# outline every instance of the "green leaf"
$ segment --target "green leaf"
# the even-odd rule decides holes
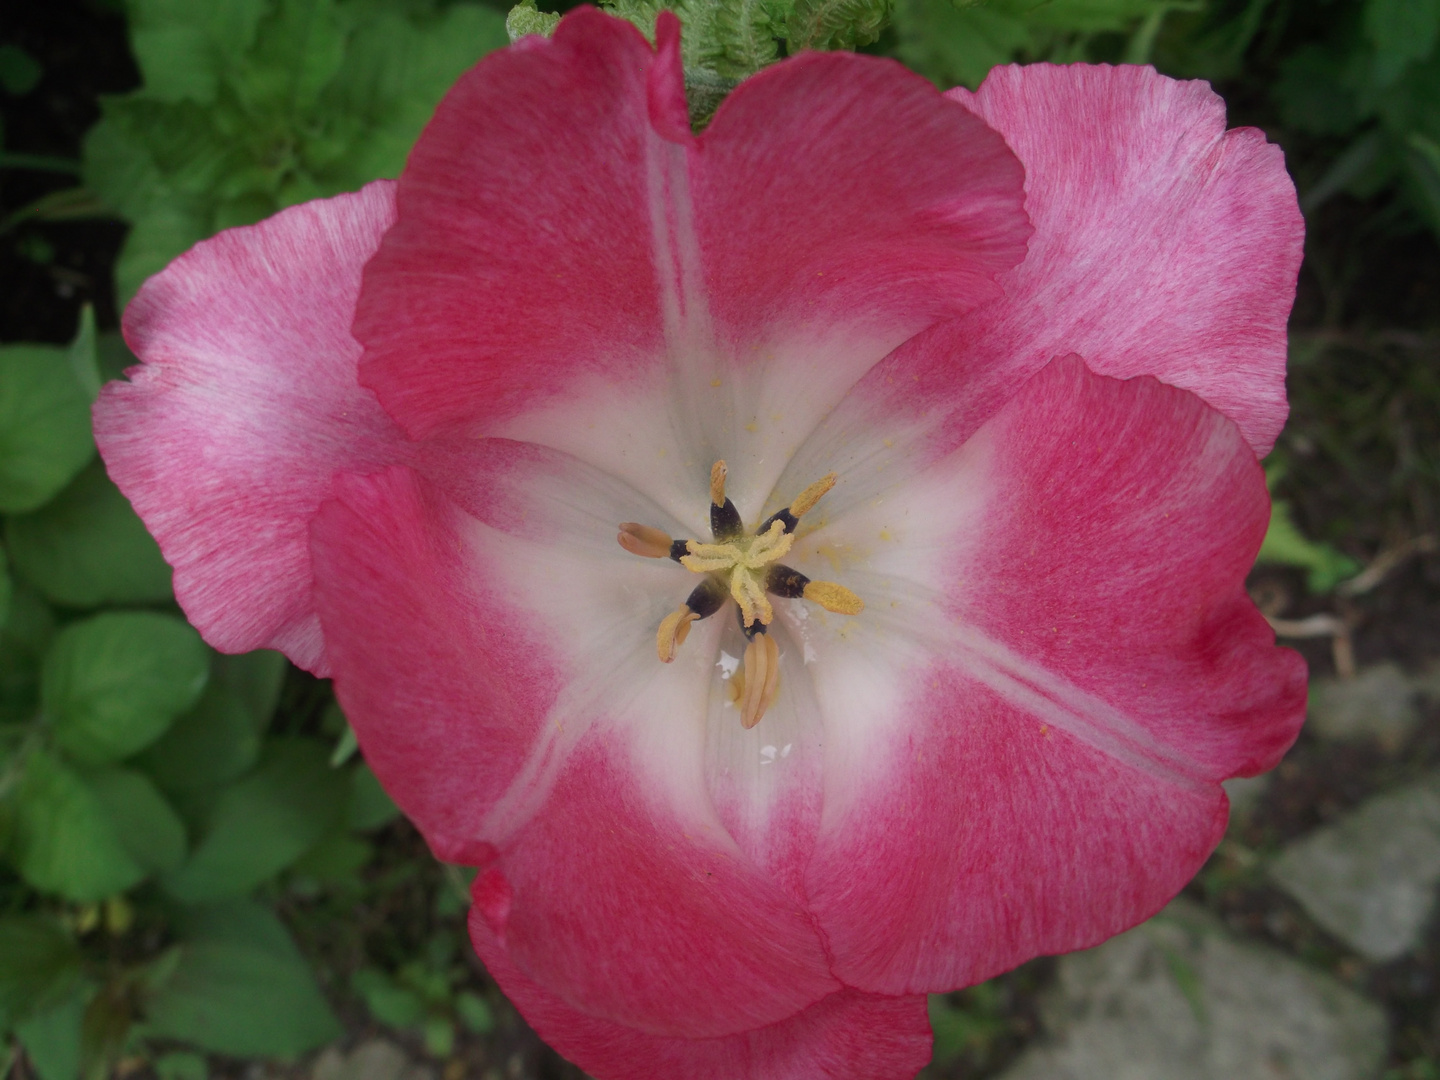
[[[11,858],[23,878],[34,887],[79,902],[97,901],[125,890],[145,878],[145,869],[126,852],[103,803],[76,772],[45,751],[35,751],[26,759],[24,776],[15,795],[15,817],[10,846]]]
[[[349,798],[347,808],[347,822],[350,828],[360,831],[366,831],[382,827],[397,818],[400,812],[397,806],[384,790],[372,770],[363,762],[359,762],[351,772]]]
[[[170,893],[186,903],[197,903],[244,894],[290,865],[331,830],[344,806],[344,780],[328,767],[326,748],[312,741],[295,739],[272,742],[259,768],[224,791],[215,804],[209,830],[196,847],[189,861],[163,882]]]
[[[493,1013],[486,1001],[471,991],[461,991],[455,998],[455,1010],[462,1023],[474,1034],[483,1035],[493,1031],[495,1024]]]
[[[90,786],[110,817],[120,843],[134,860],[149,873],[165,873],[175,869],[185,860],[186,838],[184,826],[169,804],[146,776],[130,769],[109,768],[96,771],[88,777]]]
[[[425,1006],[418,994],[395,983],[388,975],[376,968],[363,968],[355,973],[351,981],[352,989],[364,999],[371,1014],[380,1022],[394,1028],[404,1029],[419,1025],[425,1016]]]
[[[147,279],[162,270],[176,257],[210,234],[203,211],[191,201],[177,199],[156,202],[136,219],[124,243],[114,271],[117,306],[124,307]]]
[[[32,719],[39,708],[39,677],[42,660],[55,631],[55,619],[49,608],[33,589],[22,584],[14,590],[5,623],[0,629],[0,722],[18,722]]]
[[[209,677],[209,653],[196,631],[179,618],[151,612],[106,612],[67,626],[58,633],[45,660],[41,676],[41,701],[58,743],[80,762],[98,764],[123,759],[154,742],[180,714],[196,704]]]
[[[1324,593],[1332,589],[1341,581],[1360,570],[1356,563],[1328,545],[1311,541],[1302,535],[1291,519],[1288,504],[1282,500],[1274,500],[1268,529],[1256,562],[1295,566],[1308,570],[1307,585],[1311,592]],[[1266,474],[1271,488],[1278,482],[1278,472],[1273,466]]]
[[[338,1037],[343,1031],[320,992],[307,964],[276,915],[256,903],[240,901],[206,908],[194,913],[183,933],[180,958],[173,973],[145,1004],[148,1036],[186,1041],[206,1050],[233,1055],[296,1056]]]
[[[1411,62],[1426,58],[1434,49],[1440,29],[1440,0],[1366,0],[1363,22],[1365,33],[1376,49],[1373,71],[1374,81],[1382,87],[1393,83]]]
[[[1279,79],[1274,83],[1272,91],[1282,119],[1288,125],[1301,131],[1314,134],[1345,134],[1353,130],[1362,119],[1355,95],[1346,84],[1344,67],[1345,59],[1318,45],[1305,45],[1295,50],[1281,62]]]
[[[0,549],[0,620],[8,617],[11,602],[14,590],[14,583],[9,572],[8,558],[4,554],[3,549]]]
[[[874,42],[889,23],[895,8],[895,0],[796,0],[787,22],[787,38],[790,51],[802,49],[851,49]]]
[[[279,0],[258,28],[255,47],[248,53],[233,87],[250,113],[274,112],[292,116],[313,108],[322,90],[338,72],[345,57],[345,32],[332,0]]]
[[[359,884],[357,874],[369,861],[374,852],[371,845],[338,829],[308,850],[292,867],[294,873],[331,885]]]
[[[125,111],[124,98],[102,97],[102,118],[85,134],[82,146],[82,173],[85,187],[122,218],[133,222],[143,215],[165,190],[163,178],[142,139],[136,135]]]
[[[249,708],[234,690],[213,678],[195,707],[179,718],[160,739],[136,759],[136,764],[147,772],[165,790],[175,792],[217,788],[237,779],[252,768],[259,758],[261,745],[260,731]]]
[[[43,75],[43,68],[39,61],[18,45],[7,44],[0,47],[0,88],[12,96],[23,96],[35,88]]]
[[[505,28],[510,41],[515,41],[524,36],[534,34],[548,37],[552,35],[561,17],[558,13],[541,12],[537,9],[535,0],[523,0],[510,10],[505,19]]]
[[[84,1018],[94,991],[92,986],[81,984],[61,1002],[37,1013],[16,1026],[16,1034],[40,1080],[78,1080],[81,1074]]]
[[[778,40],[786,37],[786,19],[791,15],[792,5],[774,0],[726,0],[715,8],[711,30],[715,44],[713,54],[703,58],[707,65],[724,78],[743,79],[778,59]]]
[[[90,430],[90,388],[78,375],[94,369],[94,323],[87,307],[75,342],[70,349],[33,345],[0,346],[0,512],[13,513],[35,510],[59,493],[96,453]]]
[[[902,61],[943,88],[960,85],[976,88],[994,65],[1007,62],[1016,54],[1034,48],[1035,39],[1023,19],[988,7],[958,9],[947,0],[898,0],[894,21],[899,42],[897,52]]]
[[[81,968],[80,952],[71,935],[51,918],[38,915],[18,915],[0,918],[0,1031],[25,1017],[53,1006],[62,1000],[78,978]]]
[[[207,0],[203,4],[187,0],[128,0],[132,50],[144,76],[144,95],[171,102],[188,98],[204,105],[214,100],[221,74],[253,45],[258,24],[266,12],[266,0]]]
[[[1006,1034],[1009,1027],[1000,1013],[993,987],[980,983],[961,996],[936,994],[929,995],[928,1010],[934,1037],[933,1061],[942,1065],[953,1061],[968,1051],[983,1050]]]
[[[74,607],[157,602],[171,599],[171,573],[157,546],[125,498],[107,477],[98,459],[82,471],[60,495],[36,512],[6,520],[6,538],[17,574],[53,602]]]
[[[358,21],[340,71],[324,95],[328,115],[353,117],[353,129],[330,132],[339,148],[322,155],[318,139],[308,138],[301,154],[332,190],[349,190],[379,177],[397,177],[413,144],[444,94],[461,74],[487,53],[507,43],[505,24],[498,12],[471,4],[455,4],[431,19],[413,20],[385,8],[366,8],[366,17]]]
[[[439,1059],[448,1058],[454,1050],[455,1032],[454,1024],[447,1016],[431,1015],[425,1018],[422,1027],[422,1035],[427,1053]]]
[[[208,1064],[201,1055],[186,1051],[172,1051],[161,1056],[154,1061],[153,1066],[158,1080],[207,1080],[209,1073]]]
[[[1413,200],[1435,235],[1440,236],[1440,144],[1417,132],[1412,132],[1407,141],[1406,165]]]

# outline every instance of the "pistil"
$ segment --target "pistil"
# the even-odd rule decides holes
[[[746,535],[739,512],[724,491],[728,470],[723,460],[715,462],[710,473],[710,517],[714,543],[673,539],[661,530],[636,523],[621,523],[618,541],[629,552],[646,558],[671,558],[706,578],[681,605],[665,617],[656,633],[657,654],[662,662],[670,663],[695,622],[716,612],[729,597],[735,600],[747,642],[742,671],[736,676],[742,727],[755,727],[776,698],[779,685],[779,649],[767,630],[775,615],[769,595],[811,600],[830,612],[854,616],[863,610],[863,601],[853,592],[834,582],[814,581],[778,561],[792,549],[799,521],[837,482],[833,472],[805,488],[786,508],[768,517],[752,535]]]

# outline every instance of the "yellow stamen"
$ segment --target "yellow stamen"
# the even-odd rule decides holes
[[[682,644],[688,635],[691,624],[698,620],[698,615],[687,606],[682,604],[679,608],[667,615],[660,625],[657,632],[657,652],[660,660],[666,664],[673,661],[678,646]]]
[[[712,504],[717,507],[723,506],[725,502],[725,482],[727,474],[727,466],[723,460],[717,460],[712,467],[710,475],[710,499]]]
[[[794,541],[794,535],[785,531],[782,521],[774,521],[767,532],[749,540],[720,544],[702,544],[692,540],[687,543],[687,554],[679,560],[686,568],[698,573],[729,573],[730,594],[740,606],[745,626],[751,626],[758,621],[767,626],[774,618],[773,608],[766,594],[762,574],[757,577],[755,572],[778,560],[788,553]]]
[[[626,522],[619,526],[618,542],[624,549],[633,554],[649,558],[664,558],[670,554],[672,539],[662,530],[632,522]]]
[[[801,517],[807,512],[829,491],[834,487],[837,480],[837,474],[830,473],[810,485],[805,489],[793,500],[788,509],[791,514],[797,518]]]
[[[834,613],[848,615],[858,615],[864,608],[863,600],[850,590],[836,583],[824,581],[810,581],[805,586],[803,592],[804,598],[818,604],[826,610]]]
[[[744,684],[741,694],[740,703],[742,727],[750,730],[757,724],[775,700],[778,693],[779,665],[778,647],[771,635],[764,633],[757,633],[747,646],[744,656]]]

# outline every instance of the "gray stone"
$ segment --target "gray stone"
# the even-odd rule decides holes
[[[1244,820],[1258,803],[1271,783],[1273,774],[1266,773],[1253,777],[1239,777],[1226,780],[1222,784],[1229,798],[1232,818]]]
[[[1266,946],[1238,941],[1202,910],[1179,900],[1149,922],[1097,948],[1061,959],[1056,983],[1041,1003],[1046,1036],[1004,1073],[1003,1080],[1373,1080],[1378,1076],[1387,1052],[1387,1021],[1382,1009],[1329,976]]]
[[[1270,869],[1272,879],[1304,907],[1315,921],[1373,963],[1393,960],[1416,946],[1433,911],[1436,887],[1440,880],[1440,775],[1433,775],[1420,782],[1374,797],[1343,817],[1286,846]]]
[[[1366,669],[1351,679],[1317,678],[1311,682],[1308,715],[1309,729],[1322,738],[1335,741],[1348,741],[1369,738],[1392,750],[1402,745],[1417,723],[1419,716],[1415,698],[1419,687],[1396,664],[1388,661]]]
[[[328,1047],[316,1058],[311,1070],[312,1080],[401,1080],[410,1064],[406,1054],[398,1045],[383,1039],[372,1039],[360,1045],[347,1055],[334,1046]]]

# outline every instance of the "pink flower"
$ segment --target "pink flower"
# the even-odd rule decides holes
[[[1222,103],[1206,88],[1139,68],[1039,67],[998,69],[979,92],[942,95],[891,62],[842,53],[800,55],[743,83],[698,138],[686,123],[675,19],[661,16],[655,53],[629,25],[581,10],[555,32],[487,58],[450,92],[396,183],[298,207],[203,243],[148,283],[126,313],[125,334],[144,364],[105,391],[95,417],[109,470],[160,540],[186,612],[219,649],[277,648],[334,683],[372,766],[442,859],[478,866],[472,937],[489,970],[546,1040],[597,1076],[702,1079],[913,1076],[930,1055],[924,995],[980,981],[1033,956],[1089,946],[1149,916],[1182,887],[1219,840],[1228,811],[1220,780],[1270,769],[1295,737],[1305,702],[1303,663],[1274,640],[1242,587],[1269,515],[1259,464],[1283,422],[1285,332],[1303,226],[1279,151],[1254,130],[1225,131]]]

